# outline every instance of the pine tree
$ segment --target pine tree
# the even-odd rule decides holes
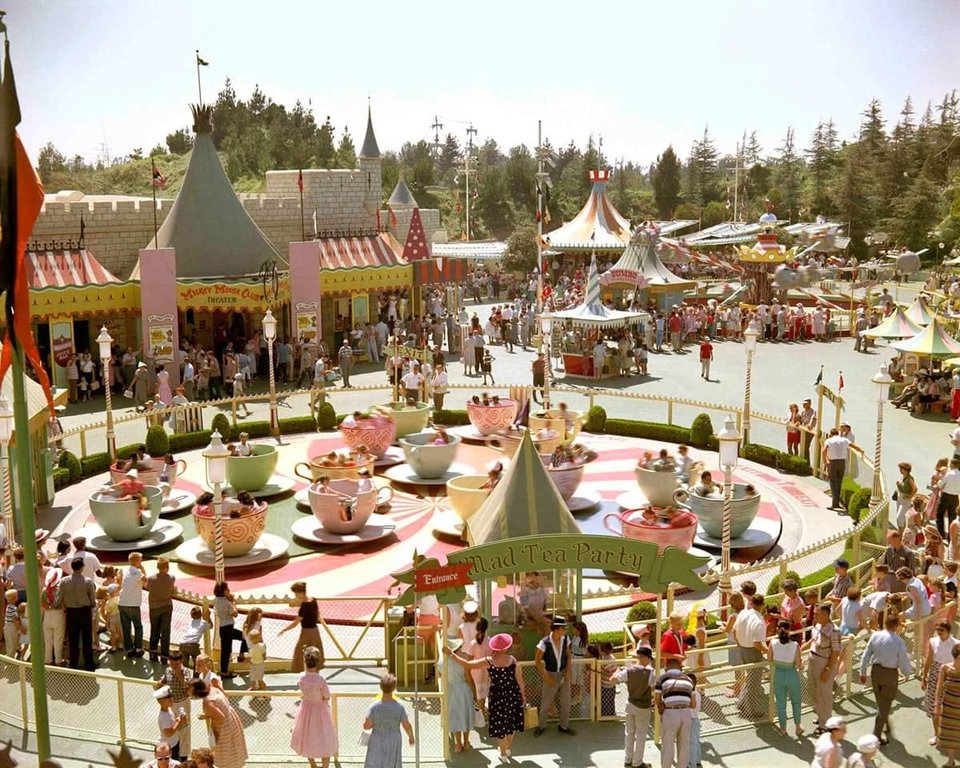
[[[742,162],[745,168],[749,168],[760,163],[762,149],[757,137],[756,131],[752,131],[745,143],[742,153]]]
[[[460,155],[460,145],[454,134],[448,133],[440,151],[437,161],[437,169],[440,176],[444,176],[457,165]]]
[[[318,129],[314,140],[313,163],[317,168],[327,169],[335,167],[336,163],[336,151],[334,143],[334,135],[335,129],[328,114],[324,123]]]
[[[782,145],[778,150],[777,168],[775,178],[780,191],[780,199],[781,211],[786,214],[790,223],[799,218],[800,198],[802,183],[803,162],[796,152],[793,128],[789,127]]]
[[[687,165],[687,187],[684,193],[684,198],[695,205],[701,210],[706,203],[717,197],[717,187],[718,153],[708,131],[708,127],[705,127],[702,139],[693,143]]]
[[[657,159],[652,175],[652,184],[658,213],[661,219],[671,219],[680,202],[681,170],[680,164],[673,149],[671,144]]]
[[[900,197],[910,183],[910,177],[920,170],[914,167],[912,155],[915,127],[913,120],[913,113],[912,102],[908,95],[900,114],[900,119],[893,129],[889,145],[889,151],[886,159],[883,192],[885,198],[891,200]]]
[[[841,153],[841,164],[831,186],[831,192],[835,206],[847,227],[851,242],[851,247],[855,253],[863,253],[863,239],[869,233],[875,222],[875,178],[871,173],[866,159],[867,149],[861,141],[847,146]]]
[[[930,180],[920,173],[903,195],[893,202],[893,229],[898,243],[914,250],[918,250],[926,246],[930,239],[928,233],[938,224],[939,213],[940,189]]]
[[[356,167],[356,152],[354,144],[348,128],[345,128],[336,152],[336,167],[346,169],[352,169]]]
[[[808,204],[813,215],[826,214],[831,207],[831,201],[828,192],[828,186],[836,161],[836,150],[832,144],[836,141],[835,131],[832,127],[832,122],[826,124],[820,120],[811,139],[811,147],[804,151],[808,159]]]

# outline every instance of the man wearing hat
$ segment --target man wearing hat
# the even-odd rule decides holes
[[[154,691],[154,698],[158,701],[160,708],[158,715],[158,725],[161,735],[160,740],[168,745],[174,759],[179,760],[181,755],[179,730],[187,719],[186,711],[182,709],[178,712],[173,711],[172,693],[169,686],[162,686]]]
[[[912,672],[910,654],[905,642],[898,633],[900,617],[889,614],[884,623],[884,630],[876,632],[870,637],[861,659],[860,670],[860,684],[866,684],[868,669],[870,674],[871,684],[877,703],[878,710],[875,719],[873,733],[882,745],[887,744],[892,731],[889,721],[889,714],[898,692],[898,671],[908,678]]]
[[[841,501],[841,493],[842,481],[846,471],[846,464],[851,441],[839,434],[839,429],[833,428],[823,446],[823,459],[828,471],[828,477],[831,494],[831,505],[830,509],[844,511]]]
[[[652,650],[646,646],[638,646],[636,650],[636,664],[628,667],[621,667],[611,675],[611,682],[627,684],[628,700],[626,705],[624,725],[625,735],[625,754],[624,765],[633,768],[650,768],[649,764],[643,761],[647,734],[650,722],[656,678],[652,663]]]
[[[72,576],[61,581],[61,592],[62,602],[66,612],[66,631],[70,657],[70,667],[76,669],[80,666],[81,649],[83,654],[84,668],[91,672],[96,669],[93,656],[93,623],[97,607],[94,582],[82,574],[86,563],[82,557],[76,557],[71,562]]]
[[[559,691],[560,697],[560,732],[571,735],[575,732],[569,727],[569,721],[571,706],[571,684],[572,650],[570,642],[565,632],[566,622],[562,617],[554,616],[549,635],[541,639],[536,648],[535,663],[543,681],[538,727],[533,731],[536,737],[543,733],[547,715]]]
[[[189,685],[193,676],[191,671],[184,666],[181,652],[177,650],[170,653],[166,666],[159,680],[155,681],[155,686],[158,691],[165,688],[168,690],[172,705],[172,709],[182,716],[183,720],[177,734],[179,739],[180,753],[184,755],[189,755],[191,743],[190,738],[191,734],[190,727],[191,701],[189,694]]]
[[[661,764],[662,768],[687,768],[689,760],[690,738],[692,724],[692,706],[694,687],[694,681],[682,672],[682,662],[676,658],[670,658],[665,663],[666,670],[655,684],[656,705],[661,716]]]
[[[813,436],[813,432],[817,426],[817,415],[815,409],[812,408],[812,402],[810,398],[803,399],[801,412],[800,413],[800,425],[806,429],[801,432],[801,449],[803,457],[809,462],[810,456],[810,444]]]

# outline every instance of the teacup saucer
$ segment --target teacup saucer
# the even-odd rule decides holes
[[[373,513],[364,528],[354,534],[334,534],[327,531],[314,516],[300,518],[291,525],[291,530],[297,537],[316,544],[327,545],[355,544],[376,541],[394,534],[397,525],[387,516]]]
[[[99,525],[94,522],[90,522],[74,535],[86,537],[88,547],[93,550],[111,552],[125,552],[158,547],[172,542],[181,536],[183,529],[182,525],[176,521],[159,519],[149,535],[135,541],[117,541],[107,536]]]

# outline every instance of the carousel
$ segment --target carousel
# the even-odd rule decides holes
[[[561,336],[561,348],[553,351],[562,358],[565,375],[569,377],[598,379],[619,376],[619,371],[611,362],[619,355],[618,336],[650,322],[650,315],[643,311],[627,311],[612,309],[602,303],[595,255],[591,260],[586,283],[583,303],[577,307],[544,315],[542,320],[545,336],[550,337]]]

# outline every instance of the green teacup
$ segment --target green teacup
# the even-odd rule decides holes
[[[227,478],[229,486],[235,491],[257,491],[267,485],[275,470],[278,457],[276,446],[267,445],[251,445],[252,454],[248,456],[230,456],[227,460]]]
[[[117,541],[136,541],[149,535],[159,518],[163,497],[160,487],[146,486],[143,492],[148,501],[147,507],[142,509],[138,500],[119,501],[109,493],[100,490],[89,497],[90,509],[97,523],[107,536]]]

